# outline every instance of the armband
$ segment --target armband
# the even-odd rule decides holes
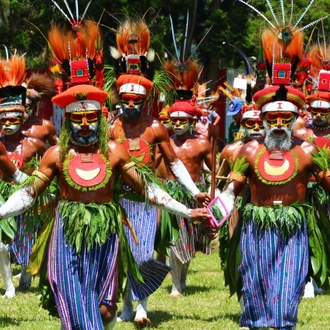
[[[122,167],[121,173],[122,172],[124,172],[135,166],[135,163],[134,162],[130,162],[126,164]]]
[[[32,172],[32,176],[34,176],[41,180],[45,183],[47,184],[51,181],[50,180],[46,175],[39,171],[36,170]]]
[[[230,172],[229,177],[230,179],[240,182],[240,183],[245,184],[247,180],[246,176],[243,175],[243,174],[236,172]]]
[[[321,171],[316,174],[317,179],[324,179],[330,176],[330,170],[328,169]]]

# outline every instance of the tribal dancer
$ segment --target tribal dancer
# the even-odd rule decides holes
[[[46,97],[50,98],[55,95],[55,88],[53,79],[49,75],[45,74],[36,73],[31,75],[26,81],[26,85],[27,91],[26,96],[25,115],[24,122],[22,126],[22,131],[26,136],[38,138],[49,145],[54,145],[58,142],[58,138],[56,134],[56,130],[54,124],[50,121],[43,118],[37,115],[41,103],[41,99]]]
[[[170,139],[171,144],[175,153],[187,169],[194,183],[202,189],[201,174],[204,162],[208,168],[212,168],[212,147],[207,137],[194,131],[192,127],[196,117],[200,117],[201,109],[197,108],[194,101],[189,100],[178,100],[170,107],[169,114],[175,134]],[[171,244],[169,261],[172,268],[172,289],[170,295],[172,297],[179,297],[186,287],[186,278],[190,262],[195,257],[197,250],[207,254],[211,254],[210,241],[205,230],[201,226],[192,223],[187,219],[177,216],[176,218],[179,228],[179,239]],[[173,175],[169,170],[168,178],[165,182],[165,186],[170,195],[181,196],[180,201],[186,205],[196,206],[196,204],[191,197],[179,183],[177,183]],[[203,190],[208,190],[205,186]]]
[[[330,180],[328,172],[315,163],[315,159],[320,155],[316,146],[292,136],[293,126],[298,114],[298,109],[304,106],[304,95],[299,91],[285,85],[268,87],[256,93],[253,98],[261,110],[266,134],[265,138],[245,144],[239,151],[230,176],[231,181],[222,195],[229,209],[233,208],[235,197],[247,181],[251,190],[251,202],[243,208],[243,223],[240,240],[242,260],[238,270],[242,280],[242,291],[244,306],[239,325],[252,329],[266,327],[285,329],[294,329],[297,321],[298,304],[302,296],[308,272],[309,256],[307,217],[312,210],[306,202],[308,181],[311,174],[315,175],[326,190],[330,192]]]
[[[205,199],[209,200],[208,194],[200,192],[193,182],[182,162],[177,158],[170,144],[168,134],[163,124],[143,111],[146,105],[147,97],[153,87],[156,77],[152,81],[145,76],[150,77],[151,65],[151,50],[148,50],[150,37],[148,27],[144,21],[133,21],[127,20],[120,25],[117,35],[118,50],[112,49],[112,55],[118,59],[117,68],[119,75],[116,84],[122,107],[122,114],[115,118],[110,127],[110,137],[114,140],[122,143],[131,155],[132,160],[144,168],[150,168],[153,172],[155,168],[155,153],[157,147],[174,174],[192,196],[202,205]],[[140,326],[148,326],[151,322],[147,315],[147,299],[161,284],[171,268],[167,265],[153,258],[157,225],[157,212],[155,208],[147,205],[141,196],[133,196],[127,192],[121,202],[127,212],[139,242],[144,242],[137,245],[127,228],[128,239],[135,258],[143,275],[144,283],[137,283],[133,278],[129,277],[130,289],[124,300],[123,311],[119,317],[118,321],[129,321],[134,318],[134,322]],[[132,300],[138,301],[135,317]]]
[[[155,203],[166,209],[190,216],[192,220],[208,220],[208,215],[205,209],[191,210],[174,200],[152,182],[144,185],[129,157],[128,153],[123,146],[112,140],[108,141],[107,120],[102,114],[102,105],[109,94],[93,86],[83,84],[72,87],[53,98],[53,102],[65,110],[66,118],[61,131],[59,144],[48,149],[41,161],[39,169],[32,174],[31,183],[14,193],[0,209],[0,218],[16,215],[23,212],[32,205],[35,197],[42,192],[56,176],[60,190],[60,200],[57,206],[55,220],[50,239],[47,270],[49,283],[53,292],[63,329],[95,330],[112,329],[116,320],[116,291],[122,291],[128,269],[131,275],[141,279],[128,246],[122,223],[123,215],[122,208],[114,200],[114,180],[116,174],[120,174],[123,182],[141,195],[146,194],[151,203]]]
[[[26,88],[22,86],[25,76],[25,58],[14,55],[6,61],[0,62],[0,72],[2,72],[0,80],[1,89],[0,90],[0,121],[2,128],[3,134],[0,138],[0,141],[3,145],[9,158],[18,170],[31,174],[34,166],[28,162],[34,162],[36,167],[39,160],[46,150],[46,146],[40,139],[25,136],[22,132],[22,126],[24,113],[25,109],[24,105],[26,92]],[[25,289],[31,286],[31,275],[26,270],[29,263],[29,259],[37,229],[38,228],[31,228],[28,223],[28,215],[16,217],[16,226],[17,230],[9,246],[3,242],[9,237],[2,235],[0,265],[0,269],[3,276],[6,288],[5,296],[10,298],[15,295],[15,289],[11,281],[11,268],[8,256],[8,248],[11,253],[15,261],[22,266],[22,271],[19,284],[19,289]],[[11,194],[15,187],[11,184],[12,180],[3,171],[2,176],[3,180],[0,184],[0,189],[2,197],[6,200]]]
[[[239,247],[239,233],[241,226],[241,213],[242,205],[249,199],[249,192],[246,188],[236,199],[234,210],[229,219],[229,222],[224,223],[220,229],[219,234],[219,240],[220,244],[219,248],[219,252],[221,263],[225,276],[225,284],[228,285],[231,293],[235,292],[235,291],[239,277],[237,271],[237,265],[240,261],[236,252]],[[221,181],[226,178],[232,169],[233,164],[241,147],[252,140],[256,140],[264,136],[264,125],[260,115],[260,111],[255,104],[244,105],[242,111],[242,117],[241,124],[245,132],[243,139],[232,143],[225,146],[220,155],[219,164],[218,176],[220,179],[219,184],[219,188],[221,188]]]

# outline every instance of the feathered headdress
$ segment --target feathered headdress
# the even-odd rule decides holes
[[[209,108],[211,107],[213,103],[217,101],[219,97],[219,93],[218,88],[216,91],[212,91],[211,94],[212,95],[207,96],[207,91],[210,89],[207,87],[207,83],[201,83],[203,84],[198,84],[197,89],[197,96],[196,101],[198,106],[200,107]]]
[[[251,5],[243,0],[239,0],[239,1],[255,11],[270,25],[270,28],[265,28],[261,36],[265,59],[267,66],[268,74],[272,79],[274,84],[289,84],[292,77],[303,55],[303,31],[308,28],[325,19],[327,16],[318,19],[300,28],[297,27],[315,0],[311,0],[294,25],[292,22],[293,10],[293,0],[291,2],[289,19],[287,22],[286,20],[283,0],[278,1],[281,12],[281,23],[276,15],[274,9],[269,0],[266,0],[268,6],[272,14],[274,22],[273,23],[263,14]]]
[[[53,54],[53,58],[50,63],[50,71],[56,77],[61,79],[70,86],[78,84],[82,84],[91,83],[96,85],[97,87],[102,88],[104,82],[103,71],[103,58],[100,28],[96,22],[89,20],[84,20],[87,11],[92,0],[89,1],[83,13],[80,18],[79,11],[78,1],[75,2],[75,18],[66,0],[64,1],[69,14],[69,17],[63,9],[59,6],[55,0],[51,0],[55,5],[71,24],[72,32],[54,24],[48,34],[48,40]],[[58,92],[61,92],[61,81],[57,81]]]
[[[144,75],[149,79],[153,79],[153,70],[151,64],[152,63],[155,55],[153,50],[149,49],[150,43],[150,32],[148,27],[143,18],[138,18],[134,19],[127,17],[120,24],[116,32],[116,38],[117,48],[111,46],[110,51],[113,58],[117,61],[115,67],[115,72],[117,76],[124,73],[131,74]]]
[[[170,20],[172,35],[173,43],[175,51],[175,57],[168,51],[172,58],[172,59],[165,61],[164,66],[165,70],[169,73],[170,77],[173,82],[173,86],[177,92],[179,99],[183,99],[192,98],[192,94],[196,99],[198,96],[198,81],[202,72],[202,68],[197,61],[193,59],[193,56],[200,45],[210,31],[212,27],[209,29],[202,39],[195,48],[191,54],[189,49],[187,49],[187,43],[189,27],[189,10],[186,17],[186,23],[184,35],[183,45],[180,54],[176,39],[173,21],[171,16],[169,16]]]
[[[8,51],[6,47],[6,59],[0,59],[0,113],[12,111],[23,113],[25,109],[24,105],[25,105],[26,88],[22,86],[25,78],[25,59],[15,54],[9,57]]]
[[[43,97],[49,98],[53,97],[56,93],[54,85],[54,81],[50,75],[45,73],[34,73],[26,80],[27,96],[27,103],[30,102],[32,103],[37,102]]]
[[[8,86],[21,86],[24,81],[26,75],[25,70],[25,60],[23,56],[19,56],[16,54],[9,57],[8,51],[6,59],[0,59],[0,87],[2,88]]]

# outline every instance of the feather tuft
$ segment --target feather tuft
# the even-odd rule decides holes
[[[109,49],[110,49],[110,53],[113,58],[118,60],[121,56],[121,54],[118,50],[118,49],[112,46],[110,46]]]
[[[39,93],[39,94],[48,98],[52,97],[56,94],[53,80],[48,74],[44,73],[33,73],[26,81],[26,85],[27,89],[33,89]]]
[[[23,84],[26,75],[25,70],[25,61],[24,57],[21,57],[16,54],[17,55],[12,55],[9,60],[10,61],[0,61],[0,85],[1,87],[12,86],[19,86]]]
[[[146,57],[149,62],[153,62],[155,58],[155,51],[153,49],[149,49],[147,52]]]

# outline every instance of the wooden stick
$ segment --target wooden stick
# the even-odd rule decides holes
[[[219,135],[219,126],[211,124],[209,124],[208,127],[208,135],[210,138],[212,149],[212,159],[211,178],[211,193],[210,191],[211,199],[213,200],[215,196],[215,189],[216,181],[215,183],[216,171],[216,145],[217,139]]]

